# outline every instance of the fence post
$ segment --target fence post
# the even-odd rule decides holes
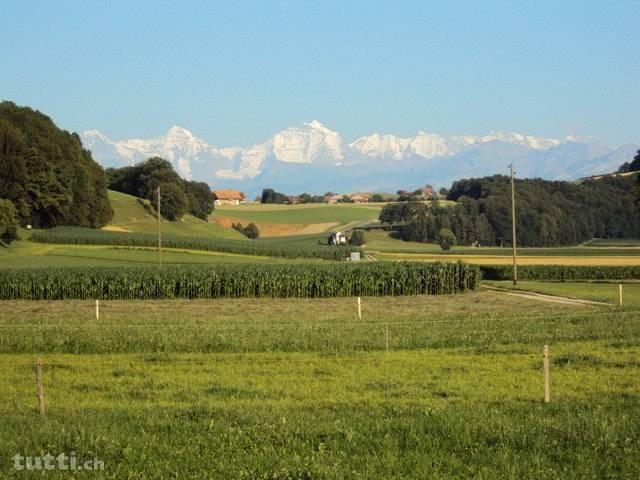
[[[619,284],[619,306],[622,306],[623,304],[623,284]]]
[[[359,320],[362,320],[361,300],[361,298],[359,295],[357,299],[358,311],[358,316]]]
[[[42,374],[42,361],[39,355],[36,359],[36,381],[37,393],[39,409],[40,416],[45,416],[45,405],[43,385]]]
[[[544,402],[549,404],[550,400],[550,384],[549,361],[549,350],[547,345],[544,345],[543,352],[543,358],[544,380]]]
[[[385,346],[387,352],[389,349],[389,336],[388,323],[385,323]]]
[[[99,310],[99,301],[97,298],[95,302],[96,320],[99,320],[99,315],[100,317]]]

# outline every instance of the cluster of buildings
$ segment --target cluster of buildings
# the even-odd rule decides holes
[[[366,193],[352,193],[348,194],[328,194],[323,197],[313,197],[312,203],[320,203],[322,202],[330,204],[345,203],[351,203],[360,204],[372,201],[382,201],[375,198],[380,196],[375,194],[373,197]],[[212,192],[215,199],[215,205],[239,205],[248,202],[245,193],[236,190],[228,189],[224,190],[215,190]],[[407,191],[401,190],[397,192],[399,200],[427,200],[443,198],[443,195],[437,191],[430,185],[426,186],[414,191]],[[289,204],[294,204],[303,203],[302,196],[292,195],[287,197]]]
[[[240,191],[229,189],[223,190],[212,190],[215,205],[239,205],[247,202],[247,198],[245,193]],[[369,194],[353,193],[351,194],[344,194],[324,195],[324,203],[332,204],[341,203],[365,203],[370,201]],[[296,204],[301,203],[300,197],[295,195],[287,197],[289,204]]]

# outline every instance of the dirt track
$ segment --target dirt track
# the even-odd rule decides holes
[[[513,296],[541,301],[571,305],[596,306],[612,306],[608,303],[560,296],[559,296],[523,291],[518,291],[482,285],[482,288],[492,291],[502,293]]]

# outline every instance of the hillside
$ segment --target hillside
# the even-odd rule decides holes
[[[108,196],[114,211],[114,216],[112,220],[104,229],[109,231],[130,232],[155,232],[157,228],[157,220],[149,201],[119,192],[109,191]],[[182,220],[171,222],[163,219],[162,226],[163,233],[174,235],[196,236],[200,237],[211,236],[234,239],[244,239],[245,237],[238,232],[230,228],[226,228],[216,223],[201,220],[191,215],[185,215]]]

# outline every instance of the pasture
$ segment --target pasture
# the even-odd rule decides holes
[[[177,475],[195,478],[539,478],[540,471],[565,479],[592,478],[636,478],[640,472],[640,400],[640,321],[634,308],[568,306],[506,296],[496,292],[474,292],[451,296],[363,297],[363,320],[358,319],[355,299],[241,299],[102,302],[100,319],[95,319],[93,301],[36,302],[7,301],[0,310],[0,410],[4,418],[0,431],[0,458],[9,459],[15,452],[74,451],[79,458],[99,458],[106,463],[102,478],[165,478]],[[47,417],[37,417],[32,364],[37,353],[43,358]],[[541,345],[549,343],[552,354],[552,403],[542,404]],[[0,475],[11,475],[10,464],[2,462]],[[69,473],[57,471],[46,476],[61,479]]]

